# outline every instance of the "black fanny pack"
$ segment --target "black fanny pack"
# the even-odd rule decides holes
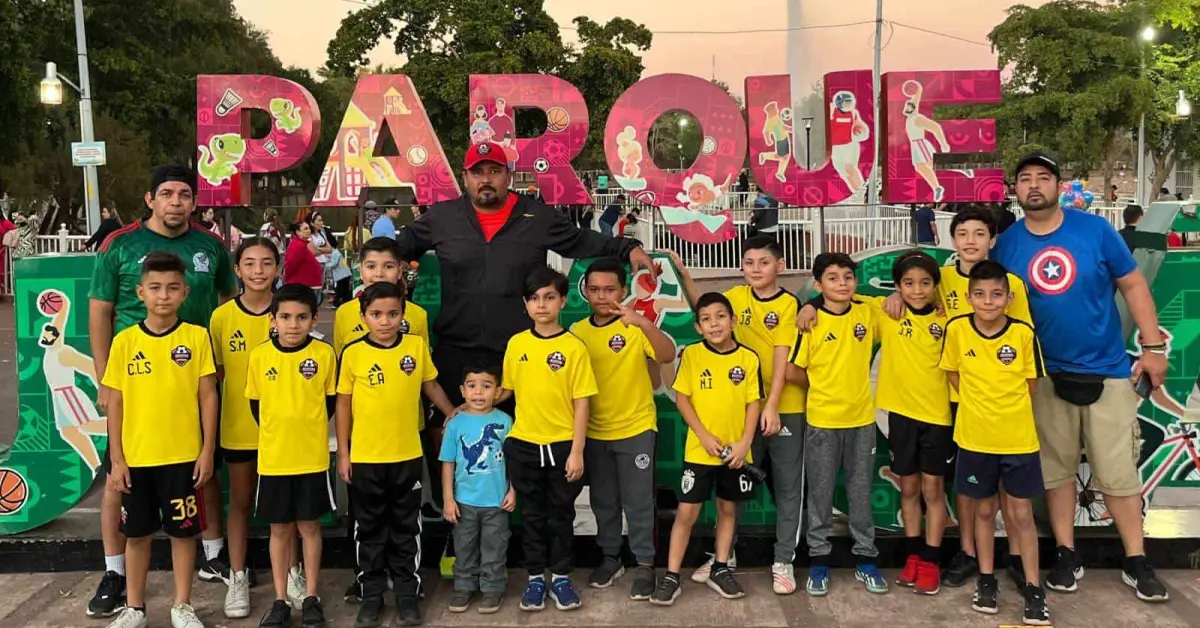
[[[1077,406],[1090,406],[1099,400],[1103,392],[1106,377],[1102,375],[1073,373],[1067,372],[1059,372],[1049,374],[1054,386],[1055,393],[1060,399]]]

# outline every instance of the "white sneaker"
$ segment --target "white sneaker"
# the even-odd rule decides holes
[[[146,628],[148,624],[146,615],[143,611],[139,611],[132,608],[124,608],[108,626],[108,628]]]
[[[224,605],[224,613],[226,617],[232,619],[249,617],[250,611],[250,600],[248,574],[244,569],[242,572],[235,572],[231,574]]]
[[[709,579],[713,563],[715,559],[715,555],[709,555],[708,560],[694,571],[691,576],[691,580],[696,583],[701,584],[707,583]],[[731,552],[730,558],[727,566],[732,570],[736,568],[737,562],[735,553]]]
[[[204,628],[203,623],[198,619],[192,606],[188,604],[182,604],[172,607],[171,612],[171,623],[173,628]]]
[[[781,595],[787,595],[795,592],[797,584],[795,579],[793,565],[785,563],[777,562],[772,565],[773,587],[774,593]]]
[[[307,586],[304,574],[299,567],[295,566],[289,569],[287,584],[287,593],[288,599],[292,607],[298,611],[302,611],[303,607],[303,602],[307,595]]]

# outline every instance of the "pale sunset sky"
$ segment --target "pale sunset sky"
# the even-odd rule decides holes
[[[788,73],[788,32],[728,34],[671,34],[663,31],[721,31],[789,28],[789,3],[797,20],[791,25],[824,25],[874,20],[875,0],[545,0],[546,11],[565,27],[581,14],[601,23],[619,15],[644,25],[655,33],[651,49],[643,54],[644,76],[666,73],[682,73],[708,77],[714,74],[740,94],[745,76]],[[325,62],[327,42],[334,36],[342,18],[362,5],[346,0],[235,0],[234,4],[243,17],[268,34],[272,48],[283,63],[315,70]],[[885,0],[883,18],[977,42],[984,42],[991,27],[1003,20],[1006,8],[1016,3],[1011,0]],[[892,34],[884,27],[883,70],[995,68],[996,62],[990,48],[895,26]],[[818,74],[835,70],[870,68],[873,60],[873,23],[855,26],[803,31],[793,40],[806,51],[806,70]],[[398,66],[401,61],[388,41],[381,44],[372,55],[372,62]],[[563,31],[564,40],[574,40],[572,31]],[[1038,5],[1047,0],[1025,0],[1025,4]]]

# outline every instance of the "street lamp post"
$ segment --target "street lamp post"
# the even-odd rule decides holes
[[[682,144],[681,142],[677,144],[677,148],[679,155],[680,169],[681,171],[684,169],[683,160],[684,162],[682,151]]]
[[[810,117],[804,117],[803,120],[805,124],[806,144],[806,170],[812,170],[811,151],[811,131],[812,123],[814,118]]]
[[[1146,117],[1144,111],[1140,117],[1138,137],[1138,161],[1136,195],[1138,204],[1145,204],[1146,200],[1145,193],[1145,157],[1146,153],[1145,144],[1145,125]],[[1141,33],[1141,39],[1148,44],[1152,44],[1157,33],[1153,27],[1147,26]],[[1145,77],[1145,51],[1141,55],[1141,75]]]

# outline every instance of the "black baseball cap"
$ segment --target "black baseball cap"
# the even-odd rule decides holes
[[[155,195],[159,186],[166,182],[181,182],[187,184],[195,194],[196,186],[196,174],[192,169],[185,165],[177,163],[157,166],[152,172],[150,179],[150,190],[151,196]]]
[[[1038,151],[1027,154],[1018,161],[1013,174],[1015,180],[1027,166],[1034,165],[1039,165],[1044,167],[1054,174],[1057,179],[1061,179],[1061,174],[1059,166],[1056,160],[1045,152]]]

